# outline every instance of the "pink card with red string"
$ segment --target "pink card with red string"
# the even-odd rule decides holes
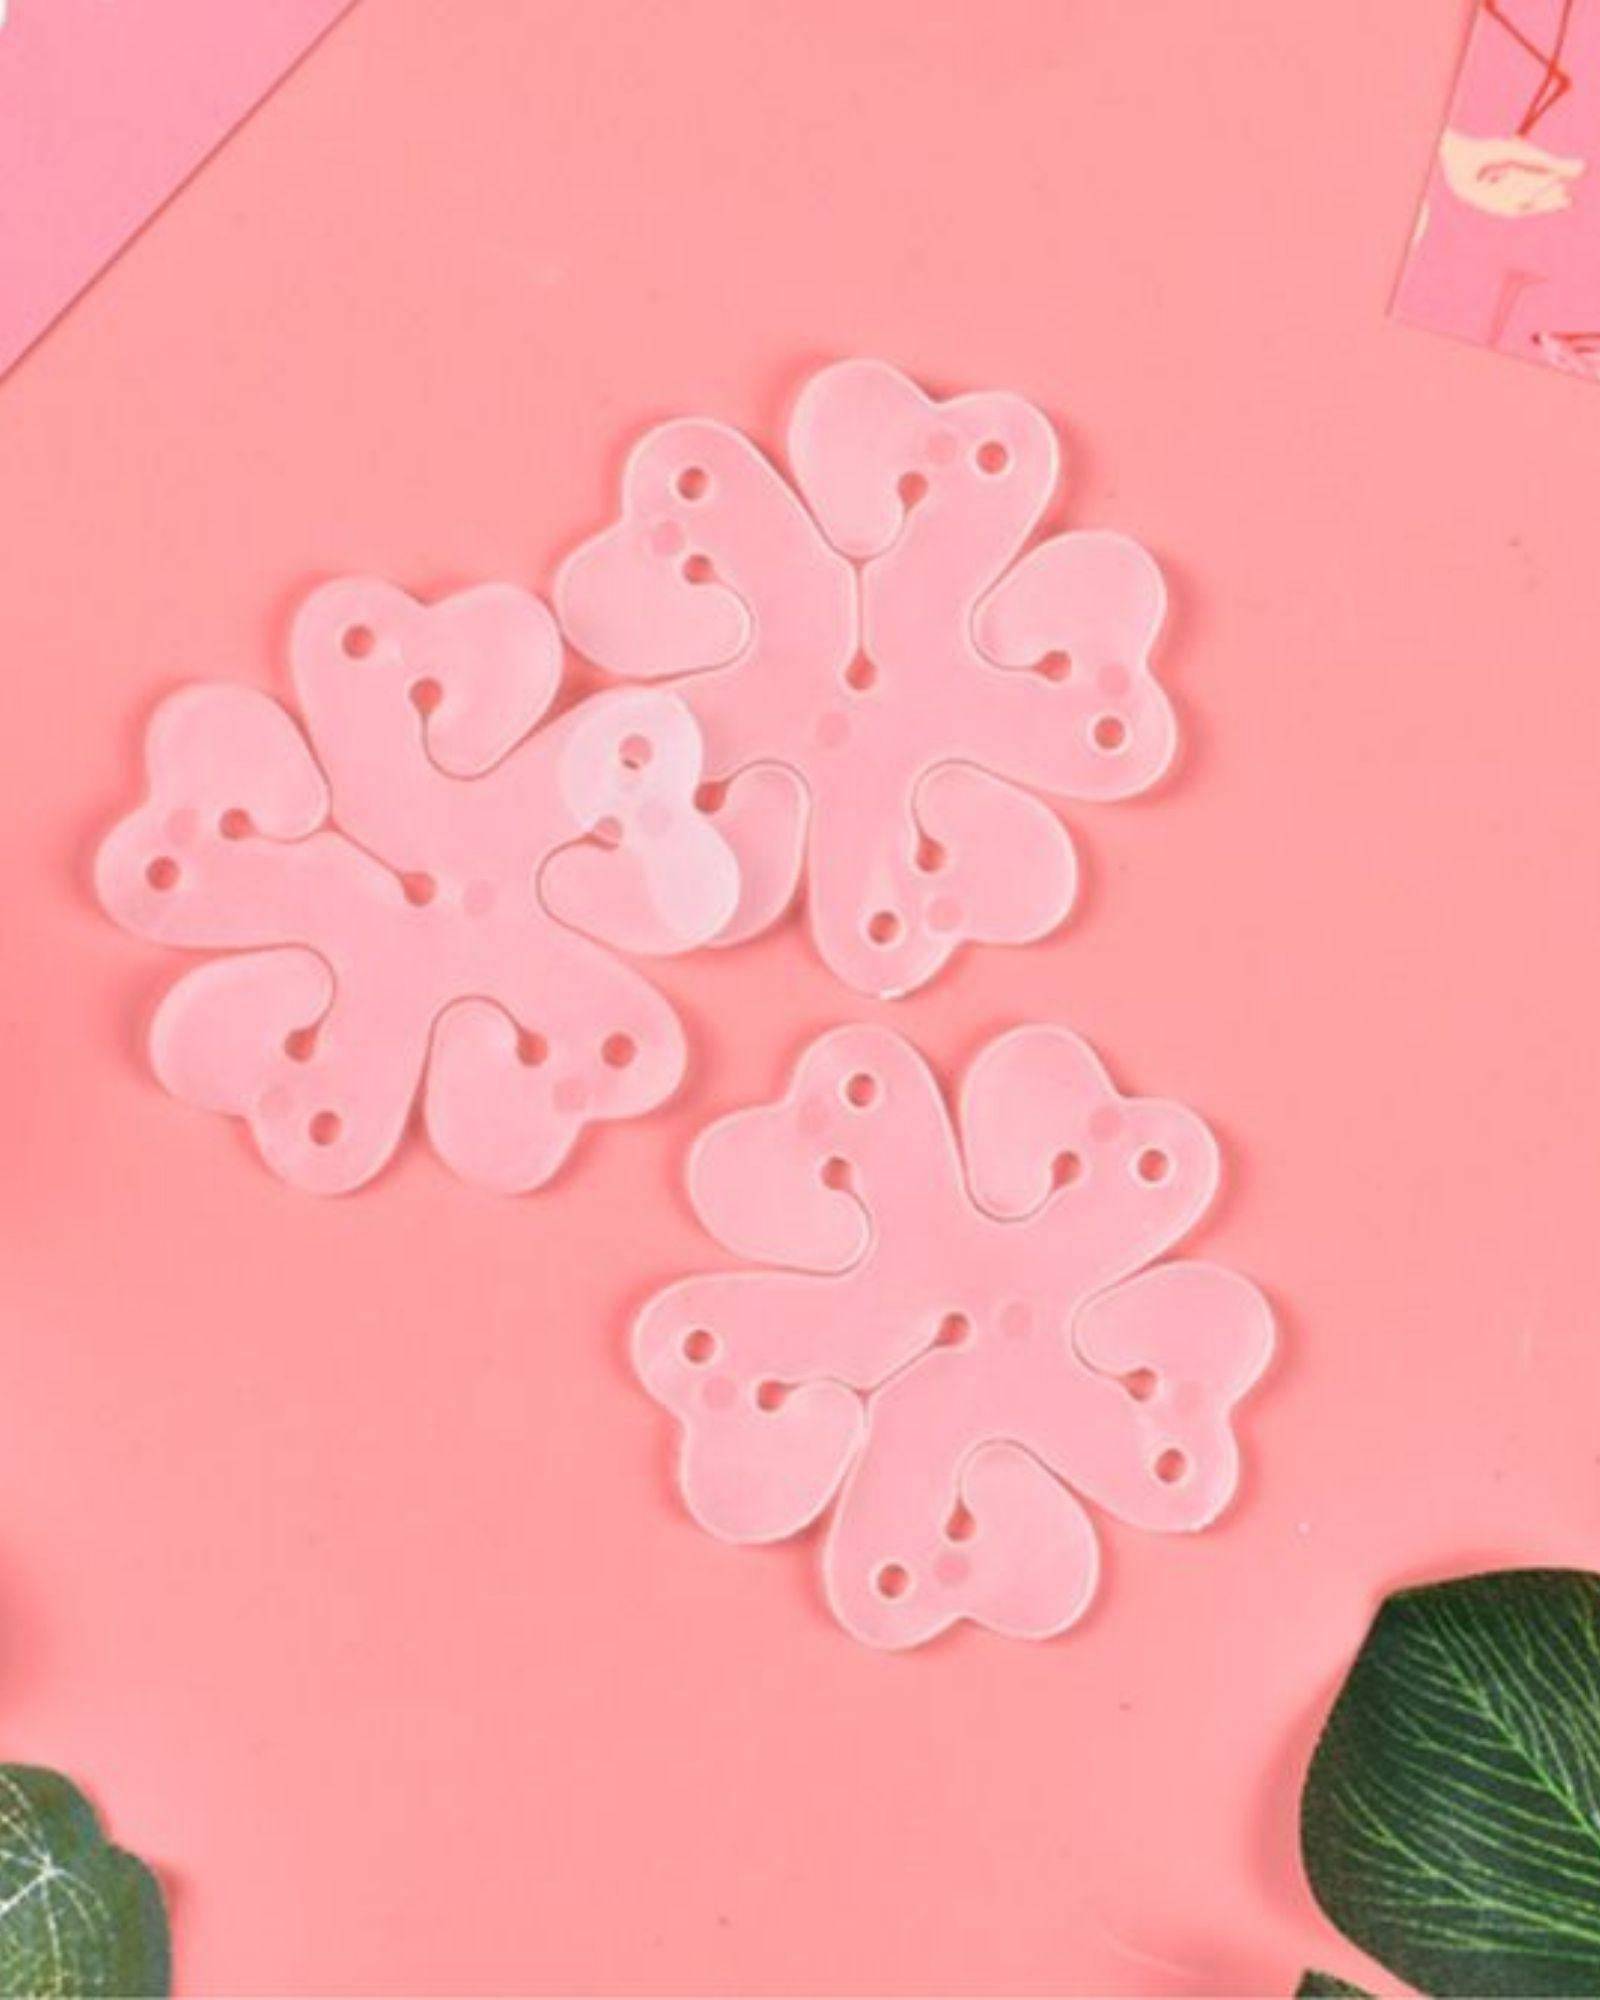
[[[1395,300],[1394,311],[1400,319],[1593,380],[1600,379],[1600,0],[1481,0],[1472,21],[1469,43]]]

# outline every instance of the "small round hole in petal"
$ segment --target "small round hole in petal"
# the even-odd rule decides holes
[[[874,1586],[880,1597],[892,1601],[903,1598],[910,1589],[912,1581],[911,1573],[904,1564],[892,1562],[879,1567],[874,1579]]]
[[[1051,1164],[1051,1186],[1057,1189],[1071,1186],[1082,1180],[1085,1171],[1082,1156],[1072,1149],[1064,1149],[1056,1154]]]
[[[1148,1186],[1159,1186],[1171,1176],[1172,1162],[1169,1154],[1159,1147],[1149,1147],[1140,1151],[1135,1162],[1135,1173],[1140,1182]]]

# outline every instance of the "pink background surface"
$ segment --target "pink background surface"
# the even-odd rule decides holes
[[[253,5],[218,6],[217,0],[11,0],[0,37],[0,370],[13,361],[320,33],[344,10],[350,0],[255,0]]]
[[[392,0],[358,7],[0,391],[0,634],[9,677],[0,797],[6,936],[0,1130],[0,1711],[5,1755],[66,1766],[172,1884],[184,1992],[1286,1993],[1304,1959],[1362,1971],[1315,1914],[1295,1861],[1294,1798],[1317,1720],[1383,1589],[1464,1564],[1600,1560],[1595,891],[1599,854],[1594,496],[1600,404],[1579,385],[1393,326],[1383,311],[1461,42],[1460,0],[1078,4],[689,0],[670,6]],[[1089,875],[1079,920],[1043,949],[971,954],[926,994],[894,1007],[857,1004],[814,963],[798,931],[663,973],[693,1029],[695,1073],[669,1113],[597,1136],[548,1195],[509,1202],[466,1192],[416,1145],[365,1195],[323,1203],[275,1183],[235,1127],[168,1102],[143,1063],[142,1023],[183,960],[122,937],[91,906],[86,865],[99,831],[133,795],[141,724],[176,679],[224,673],[282,692],[285,614],[314,578],[361,566],[429,591],[499,574],[545,584],[561,552],[606,516],[628,435],[662,413],[704,409],[772,438],[805,371],[849,351],[885,354],[940,389],[1005,384],[1040,398],[1069,439],[1068,517],[1139,533],[1167,563],[1178,608],[1163,664],[1187,729],[1181,767],[1148,801],[1076,814]],[[1235,1514],[1194,1542],[1105,1529],[1107,1588],[1075,1636],[1032,1649],[963,1632],[913,1657],[879,1657],[842,1637],[820,1606],[813,1549],[722,1549],[670,1497],[668,1428],[627,1374],[625,1320],[652,1287],[705,1255],[677,1178],[686,1140],[710,1114],[770,1092],[806,1038],[855,1013],[905,1026],[948,1071],[1012,1021],[1063,1018],[1095,1040],[1121,1083],[1194,1103],[1224,1137],[1229,1189],[1195,1245],[1269,1287],[1283,1322],[1283,1360],[1245,1417],[1249,1477]]]

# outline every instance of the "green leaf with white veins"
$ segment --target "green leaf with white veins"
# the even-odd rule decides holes
[[[105,1841],[92,1808],[72,1785],[51,1770],[0,1764],[0,1996],[49,1996],[54,2000],[96,2000],[97,1996],[165,1996],[169,1990],[170,1962],[167,1921],[160,1889],[150,1871],[137,1859]]]
[[[1439,1996],[1600,1996],[1600,1578],[1582,1571],[1496,1572],[1402,1592],[1383,1604],[1316,1747],[1302,1803],[1302,1848],[1311,1884],[1323,1908],[1346,1935],[1412,1985]]]

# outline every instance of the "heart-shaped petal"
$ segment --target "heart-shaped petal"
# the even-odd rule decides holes
[[[1027,1452],[1007,1441],[982,1445],[970,1455],[959,1477],[963,1537],[922,1532],[909,1537],[892,1509],[883,1508],[864,1459],[847,1483],[823,1563],[830,1603],[841,1622],[860,1639],[882,1647],[919,1645],[963,1617],[1005,1636],[1040,1640],[1065,1630],[1081,1616],[1096,1592],[1099,1568],[1097,1540],[1080,1502]]]
[[[700,772],[700,737],[688,709],[672,696],[631,690],[594,698],[577,711],[561,743],[557,779],[574,824],[594,830],[590,842],[557,851],[540,874],[540,894],[553,915],[624,949],[660,953],[688,950],[713,938],[731,918],[739,898],[738,864],[714,824],[693,805]]]
[[[189,973],[168,992],[151,1026],[151,1055],[158,1078],[174,1096],[208,1109],[244,1116],[265,1159],[282,1177],[311,1192],[344,1193],[372,1177],[391,1157],[404,1129],[416,1087],[421,1051],[416,1037],[355,1032],[339,1012],[332,975],[316,953],[288,947],[215,960]]]
[[[925,839],[934,843],[941,858],[922,890],[921,921],[936,933],[991,943],[1024,943],[1046,935],[1066,919],[1075,895],[1077,871],[1070,838],[1048,808],[1008,781],[964,764],[945,764],[929,772],[918,786],[914,805]]]
[[[1172,705],[1150,670],[1150,653],[1165,614],[1167,591],[1156,563],[1140,545],[1117,533],[1095,532],[1060,535],[1029,551],[976,608],[972,623],[975,642],[988,657],[1005,668],[1042,670],[991,677],[971,703],[984,756],[1029,783],[1064,796],[1089,799],[1124,799],[1147,789],[1164,773],[1176,749],[1177,727]]]
[[[1217,1146],[1205,1124],[1185,1106],[1164,1100],[1120,1096],[1093,1050],[1069,1030],[1037,1025],[1012,1031],[987,1044],[964,1078],[960,1099],[960,1123],[971,1188],[976,1201],[998,1217],[1024,1217],[1052,1203],[1052,1227],[1099,1247],[1098,1283],[1108,1282],[1156,1255],[1192,1225],[1213,1199],[1219,1172]]]
[[[1062,922],[1074,901],[1077,869],[1070,838],[1047,807],[1009,782],[965,764],[943,764],[929,771],[915,788],[915,827],[885,817],[870,789],[848,797],[828,791],[814,817],[810,842],[809,919],[819,953],[838,976],[857,989],[884,997],[897,997],[923,985],[965,940],[1017,944],[1042,937]]]
[[[1072,1475],[1080,1488],[1118,1517],[1150,1530],[1196,1529],[1211,1523],[1232,1498],[1238,1475],[1238,1452],[1229,1417],[1233,1407],[1263,1373],[1273,1346],[1272,1313],[1261,1293],[1236,1272],[1193,1260],[1166,1264],[1142,1273],[1086,1303],[1073,1326],[1073,1346],[1088,1364],[1139,1389],[1132,1408],[1139,1434],[1138,1449],[1093,1458],[1077,1448]]]
[[[96,854],[95,881],[100,903],[115,920],[142,935],[179,940],[196,919],[192,898],[176,899],[170,892],[183,879],[203,874],[236,823],[277,840],[297,840],[319,827],[328,813],[328,790],[299,730],[279,705],[253,689],[199,682],[170,695],[154,712],[145,740],[149,791],[143,804],[113,828]]]
[[[381,579],[357,577],[334,580],[310,594],[296,616],[290,641],[295,682],[317,743],[332,762],[372,753],[374,741],[419,736],[440,770],[464,779],[492,768],[538,721],[554,696],[561,674],[560,642],[552,615],[536,597],[510,584],[483,584],[427,606]]]
[[[703,1526],[729,1541],[766,1541],[798,1532],[828,1504],[860,1442],[865,1419],[860,1398],[838,1382],[815,1382],[792,1386],[782,1381],[786,1323],[803,1333],[808,1313],[827,1311],[828,1281],[790,1277],[763,1282],[736,1275],[687,1281],[653,1298],[635,1326],[633,1348],[636,1368],[648,1392],[676,1415],[683,1429],[679,1474],[687,1504]]]
[[[882,555],[899,539],[911,510],[930,501],[977,518],[1023,494],[1019,525],[1024,528],[1054,484],[1058,461],[1054,433],[1041,414],[1021,397],[1002,391],[967,394],[941,403],[928,396],[899,371],[879,361],[854,359],[828,366],[810,379],[796,404],[788,442],[796,481],[836,548],[861,562]]]
[[[485,1000],[463,999],[445,1010],[434,1026],[423,1111],[430,1138],[439,1153],[462,1178],[500,1193],[522,1192],[543,1185],[557,1170],[587,1122],[638,1115],[665,1100],[680,1082],[686,1053],[681,1030],[669,1007],[643,982],[614,966],[597,983],[596,1004],[604,1027],[580,1040],[570,1033],[534,1034],[518,1026],[502,1008]]]
[[[734,776],[711,817],[713,825],[735,857],[740,889],[734,912],[712,942],[728,947],[754,937],[781,919],[795,899],[805,856],[809,793],[797,774],[780,765],[756,765]]]
[[[835,1184],[825,1170],[831,1155],[818,1156],[817,1145],[803,1130],[808,1094],[799,1086],[795,1094],[777,1105],[739,1112],[712,1125],[699,1137],[690,1155],[689,1184],[694,1206],[708,1229],[728,1247],[748,1257],[816,1272],[841,1271],[860,1259],[870,1238],[869,1224],[860,1203],[843,1183]]]
[[[285,947],[218,959],[190,971],[169,990],[152,1024],[151,1053],[157,1077],[171,1094],[200,1109],[245,1114],[285,1073],[298,1048],[306,1046],[333,1000],[333,979],[324,961],[310,950]]]

